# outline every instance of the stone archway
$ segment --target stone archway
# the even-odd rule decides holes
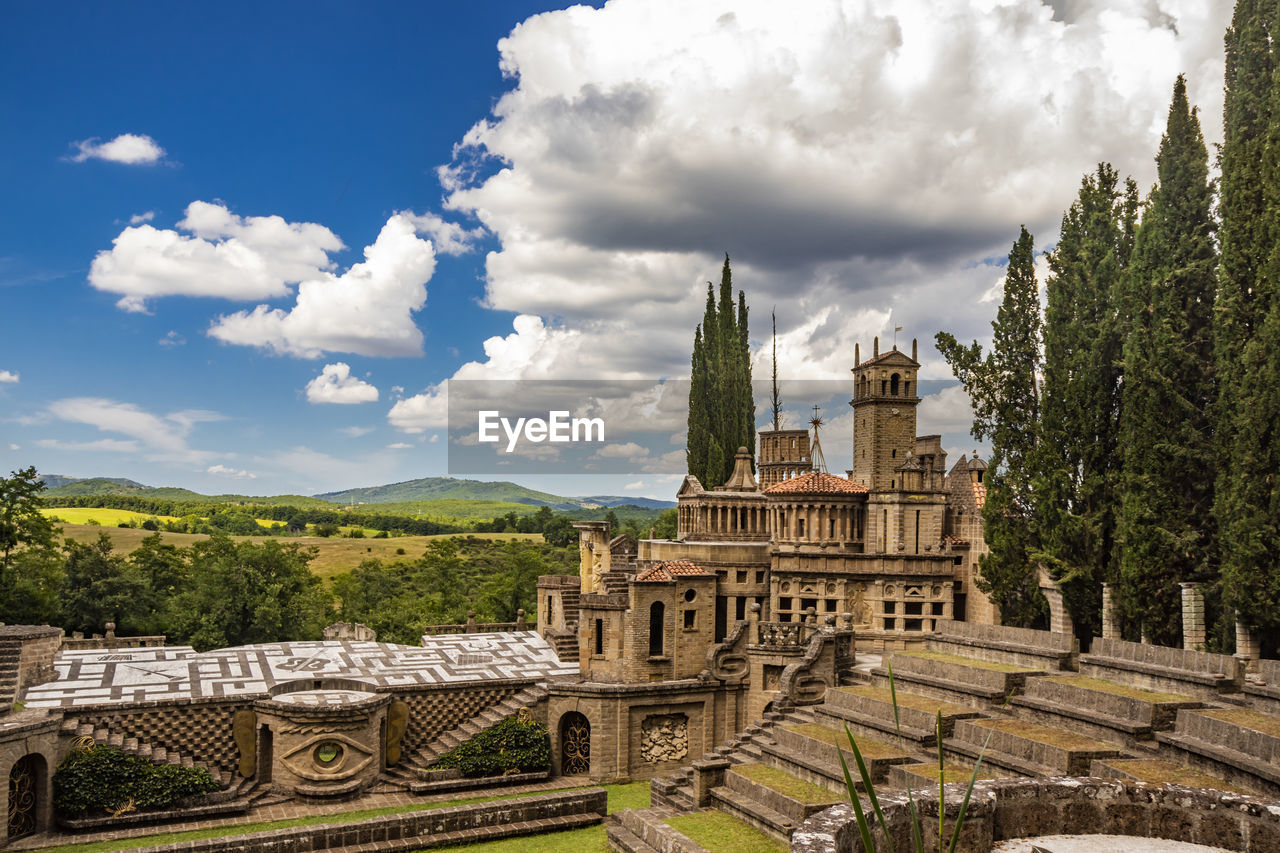
[[[590,724],[587,718],[579,712],[572,711],[562,715],[559,726],[561,757],[560,767],[562,775],[587,775],[591,770]]]
[[[9,776],[8,803],[8,826],[7,837],[11,840],[34,834],[39,829],[39,815],[45,770],[45,759],[41,754],[31,753],[18,760],[11,769]]]

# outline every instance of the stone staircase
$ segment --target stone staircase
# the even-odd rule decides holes
[[[1160,757],[1172,762],[1188,764],[1194,769],[1223,779],[1230,785],[1271,796],[1280,795],[1280,718],[1241,708],[1179,710],[1174,731],[1157,733]]]
[[[263,798],[275,796],[268,789],[260,787],[256,780],[244,778],[235,773],[197,761],[188,755],[112,731],[104,727],[96,727],[73,717],[68,717],[63,720],[60,731],[61,735],[74,738],[89,737],[97,744],[108,746],[155,763],[186,767],[200,767],[208,771],[214,780],[222,789],[219,799],[228,802],[239,802],[245,806],[266,804]]]
[[[386,770],[380,780],[386,788],[397,788],[418,793],[425,792],[426,788],[421,783],[423,773],[443,755],[482,732],[546,700],[548,689],[542,685],[531,685],[495,704],[451,730],[443,733],[419,749],[404,755],[399,764]]]
[[[7,639],[0,641],[0,715],[8,713],[18,699],[17,694],[19,675],[19,666],[22,645],[20,640]]]

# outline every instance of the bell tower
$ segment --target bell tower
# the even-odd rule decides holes
[[[904,465],[915,446],[918,398],[917,374],[920,366],[917,360],[917,343],[913,338],[910,358],[896,348],[881,354],[878,337],[874,339],[872,359],[860,361],[860,347],[855,345],[854,396],[850,403],[854,410],[853,461],[850,478],[873,492],[898,490],[904,488],[898,468]]]

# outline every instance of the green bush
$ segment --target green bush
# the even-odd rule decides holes
[[[91,814],[166,808],[185,798],[218,790],[218,786],[206,769],[173,765],[157,765],[147,760],[104,745],[96,745],[90,749],[72,752],[58,767],[53,780],[55,808],[60,815],[74,818]]]
[[[537,720],[514,717],[503,721],[477,735],[441,757],[431,766],[435,769],[459,768],[466,777],[482,777],[546,771],[550,769],[550,746],[546,726]]]

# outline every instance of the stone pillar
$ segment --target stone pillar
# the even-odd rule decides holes
[[[1240,621],[1237,616],[1236,625],[1236,647],[1235,656],[1246,661],[1246,670],[1256,670],[1256,662],[1260,656],[1260,641],[1257,636]]]
[[[1050,613],[1050,630],[1055,633],[1074,634],[1074,626],[1070,615],[1065,606],[1062,593],[1057,584],[1049,576],[1043,565],[1040,569],[1040,589],[1049,605]]]
[[[693,776],[692,782],[694,801],[700,809],[711,805],[711,789],[724,785],[725,771],[731,767],[731,762],[723,758],[696,760],[692,762]]]
[[[1183,649],[1194,650],[1204,648],[1206,639],[1204,619],[1204,603],[1201,585],[1197,583],[1181,583]]]
[[[1115,608],[1115,604],[1112,593],[1112,585],[1105,582],[1102,586],[1102,639],[1120,639],[1120,633],[1117,622]]]

